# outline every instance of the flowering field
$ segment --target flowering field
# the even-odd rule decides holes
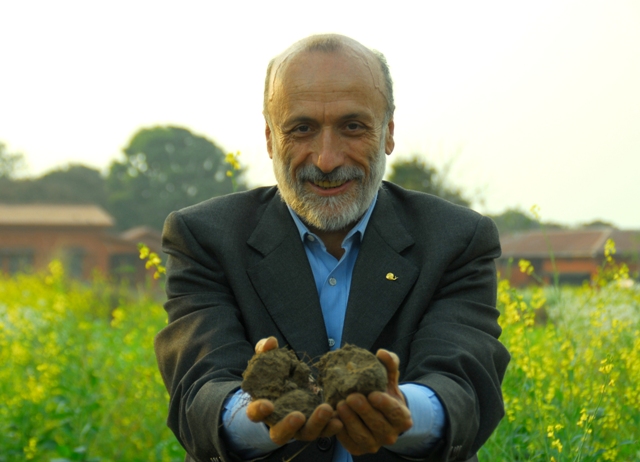
[[[156,368],[152,346],[153,336],[165,324],[165,314],[159,303],[143,293],[135,293],[98,281],[86,286],[65,279],[61,265],[54,262],[45,275],[0,277],[0,442],[0,461],[181,461],[185,455],[164,423],[168,398]],[[640,306],[640,290],[618,282],[626,275],[612,260],[593,285],[576,288],[515,290],[502,280],[498,293],[504,341],[513,356],[504,384],[507,415],[480,454],[480,461],[553,461],[640,460]]]
[[[184,452],[164,423],[168,397],[158,373],[153,350],[153,336],[164,326],[166,317],[161,305],[143,294],[134,294],[97,280],[89,287],[67,281],[60,264],[52,262],[48,275],[0,277],[0,396],[0,461],[183,461]]]
[[[502,339],[513,357],[503,385],[507,416],[479,454],[480,461],[640,461],[640,288],[630,283],[625,265],[618,266],[612,258],[613,244],[608,242],[607,262],[593,282],[582,287],[536,288],[519,291],[510,288],[507,281],[499,282],[498,305],[501,311]],[[530,273],[533,269],[525,262],[521,262],[521,269]]]

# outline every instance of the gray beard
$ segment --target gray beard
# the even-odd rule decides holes
[[[370,176],[366,179],[364,169],[354,166],[347,166],[339,167],[326,174],[314,165],[307,165],[299,167],[296,172],[296,180],[293,179],[293,173],[290,169],[290,165],[283,162],[279,153],[274,150],[273,155],[273,166],[281,197],[285,202],[306,224],[322,231],[336,231],[345,229],[354,224],[367,210],[374,198],[382,182],[386,164],[386,158],[383,145],[379,152],[370,160]],[[353,180],[357,183],[352,190],[339,196],[329,197],[320,196],[308,190],[305,186],[306,181],[346,181]]]

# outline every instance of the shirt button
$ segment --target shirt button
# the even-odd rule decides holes
[[[326,437],[322,437],[317,440],[317,447],[322,451],[326,451],[330,449],[332,445],[332,439]]]
[[[335,286],[337,284],[337,280],[336,279],[332,277],[333,278],[329,278],[329,281],[328,281],[331,286]]]
[[[328,340],[328,344],[330,348],[334,346],[335,344],[335,340],[333,338],[329,338]]]
[[[310,242],[314,242],[315,241],[315,237],[311,235],[307,235],[307,240],[312,241]]]

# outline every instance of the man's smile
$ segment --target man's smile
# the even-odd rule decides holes
[[[326,197],[336,196],[344,194],[348,192],[354,183],[354,179],[326,180],[316,180],[312,179],[306,181],[310,188],[316,195]]]
[[[338,187],[346,183],[348,181],[314,181],[315,185],[324,189],[330,189]]]

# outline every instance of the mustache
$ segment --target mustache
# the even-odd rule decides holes
[[[316,182],[324,181],[333,182],[356,180],[363,180],[365,177],[364,169],[356,166],[341,166],[336,168],[329,173],[325,173],[315,165],[305,165],[298,168],[296,172],[296,177],[298,182],[303,182],[307,181]]]

